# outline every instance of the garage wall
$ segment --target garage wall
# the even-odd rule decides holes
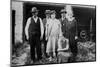
[[[23,30],[22,32],[23,26],[23,2],[18,2],[12,1],[11,5],[12,4],[11,8],[12,6],[12,10],[15,10],[15,43],[18,42],[23,42],[22,38],[22,34]],[[12,23],[13,23],[13,22],[12,21]]]

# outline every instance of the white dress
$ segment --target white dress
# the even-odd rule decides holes
[[[46,52],[48,53],[51,52],[55,52],[56,50],[57,45],[57,41],[60,35],[61,36],[62,36],[61,27],[60,21],[56,19],[52,20],[53,19],[49,20],[50,21],[46,24],[47,28],[46,32],[47,36],[46,36],[48,41],[47,44]]]

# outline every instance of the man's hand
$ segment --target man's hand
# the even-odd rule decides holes
[[[48,40],[47,36],[46,39],[47,40]]]
[[[40,39],[41,41],[43,38],[43,36],[41,36]]]
[[[26,36],[27,40],[29,39],[29,36]]]
[[[78,39],[78,36],[75,36],[75,40]]]

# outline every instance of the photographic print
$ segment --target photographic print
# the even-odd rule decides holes
[[[11,3],[11,66],[30,66],[39,65],[56,64],[69,63],[88,62],[92,62],[96,61],[96,6],[94,5],[73,4],[63,3],[58,3],[44,2],[26,1],[22,1],[12,0]]]

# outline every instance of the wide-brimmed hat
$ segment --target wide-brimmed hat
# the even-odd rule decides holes
[[[39,10],[38,11],[36,7],[32,7],[31,12],[32,13],[38,12]]]
[[[45,10],[45,14],[51,14],[51,10]]]
[[[59,12],[62,13],[66,13],[68,12],[64,9],[63,9]]]
[[[52,9],[51,14],[56,14],[56,12],[57,11],[53,10]]]

